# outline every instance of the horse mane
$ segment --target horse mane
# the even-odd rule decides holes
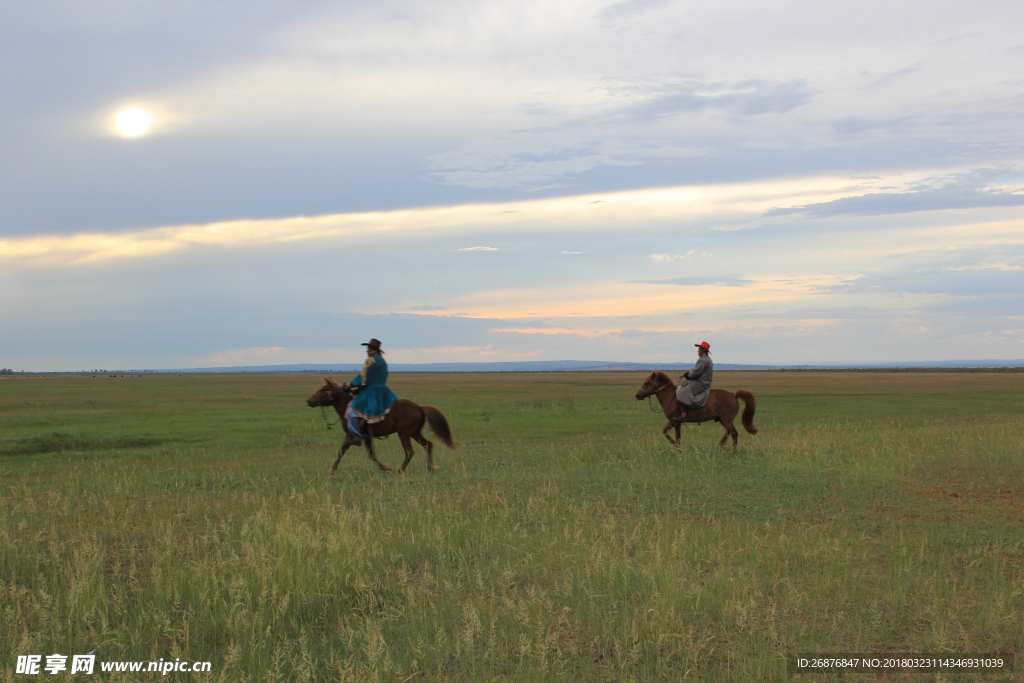
[[[325,388],[342,395],[352,397],[352,392],[345,388],[343,384],[340,384],[329,377],[325,377]]]
[[[659,370],[655,370],[651,375],[661,384],[674,384],[674,380],[666,373]]]

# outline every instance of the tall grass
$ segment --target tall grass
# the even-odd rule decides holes
[[[331,478],[326,473],[338,441],[300,401],[318,384],[305,377],[145,378],[163,388],[161,405],[139,408],[143,384],[87,392],[95,407],[68,406],[59,432],[36,422],[32,396],[46,386],[3,383],[0,418],[9,429],[0,449],[0,680],[14,680],[15,655],[99,652],[104,660],[210,659],[213,679],[228,681],[566,681],[785,680],[788,655],[798,652],[1020,652],[1024,611],[1020,414],[961,415],[957,406],[915,414],[854,404],[855,419],[843,417],[844,395],[811,420],[785,410],[818,388],[807,374],[774,388],[768,376],[742,378],[761,400],[757,438],[742,435],[738,454],[717,449],[718,425],[687,428],[681,450],[671,449],[659,434],[663,420],[628,396],[636,377],[535,375],[504,378],[501,390],[475,376],[395,377],[398,393],[441,406],[452,422],[460,451],[437,450],[441,473],[428,473],[421,453],[404,476],[383,475],[355,452]],[[380,442],[385,460],[398,461],[397,443]],[[255,396],[248,410],[224,400],[233,395]],[[902,387],[908,406],[922,387]]]

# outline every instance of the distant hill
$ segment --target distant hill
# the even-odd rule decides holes
[[[635,363],[596,361],[522,361],[509,362],[425,363],[421,364],[389,363],[388,367],[391,372],[532,372],[555,371],[604,371],[691,368],[692,364],[671,363],[667,364]],[[146,370],[150,372],[219,373],[258,372],[348,372],[355,373],[360,371],[362,364],[338,363],[340,364],[301,364],[172,369],[162,370]]]
[[[692,367],[693,363],[643,363],[604,361],[567,361],[476,362],[454,363],[425,363],[419,364],[389,363],[389,370],[393,372],[523,372],[566,371],[625,371],[684,370]],[[780,365],[716,363],[715,370],[842,370],[873,369],[975,368],[1024,367],[1024,359],[1011,360],[978,360],[924,361],[842,364],[792,364]],[[357,373],[361,368],[361,364],[340,363],[336,364],[298,364],[143,370],[126,370],[117,372],[233,373],[258,372]]]

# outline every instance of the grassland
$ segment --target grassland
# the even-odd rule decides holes
[[[716,387],[751,390],[758,397],[757,438],[741,432],[739,453],[718,450],[719,425],[688,428],[677,451],[659,435],[664,419],[633,398],[641,374],[392,375],[397,394],[442,408],[451,421],[459,450],[436,449],[440,472],[428,473],[421,452],[403,476],[380,473],[360,452],[350,452],[333,478],[326,475],[340,439],[303,400],[321,383],[309,375],[0,377],[0,680],[30,680],[13,672],[16,654],[84,653],[97,648],[105,660],[209,659],[213,674],[170,674],[169,680],[278,681],[712,681],[842,680],[842,676],[787,674],[787,656],[797,652],[1021,653],[1024,642],[1024,382],[1019,374],[718,373]],[[401,462],[395,438],[379,444],[383,460]],[[976,680],[977,674],[929,674],[903,679]],[[157,674],[138,675],[96,674],[102,680],[150,680]],[[1020,674],[984,675],[984,681],[1019,680]]]

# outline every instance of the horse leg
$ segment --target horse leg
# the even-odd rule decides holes
[[[728,438],[730,431],[728,427],[726,426],[724,421],[722,421],[722,424],[725,429],[725,432],[719,442],[719,447],[724,447],[725,443]]]
[[[414,455],[414,451],[409,436],[400,433],[399,436],[402,446],[405,452],[405,459],[399,471],[403,473]]]
[[[725,430],[725,433],[722,437],[719,443],[720,448],[724,446],[729,436],[732,436],[733,444],[733,452],[737,452],[737,439],[738,433],[733,424],[732,420],[724,418],[723,416],[719,416],[720,422]]]
[[[334,463],[329,472],[332,476],[334,472],[335,472],[339,465],[341,459],[345,453],[351,445],[350,443],[346,442],[341,447],[338,452],[337,458]]]
[[[673,445],[679,447],[679,423],[674,424],[670,420],[663,429],[662,432],[663,436]],[[677,435],[674,441],[668,431],[674,427],[674,428]]]
[[[729,395],[730,401],[716,407],[715,417],[723,427],[725,429],[725,433],[719,443],[719,447],[724,447],[726,441],[730,435],[733,441],[733,452],[736,453],[738,446],[738,434],[733,421],[738,412],[738,403],[734,396]]]
[[[432,452],[433,443],[421,435],[423,433],[418,433],[412,437],[425,448],[428,460],[428,470],[433,471],[439,470],[438,468],[434,463]]]
[[[368,425],[366,427],[367,435],[365,442],[369,457],[376,463],[381,470],[386,471],[391,471],[391,468],[385,464],[379,461],[375,453],[373,442],[373,435]]]
[[[732,453],[737,452],[738,446],[738,432],[734,425],[733,420],[739,412],[739,402],[733,394],[728,404],[728,412],[719,415],[721,424],[727,429],[727,436],[731,435],[733,443]],[[724,435],[722,441],[724,445],[726,437]]]

